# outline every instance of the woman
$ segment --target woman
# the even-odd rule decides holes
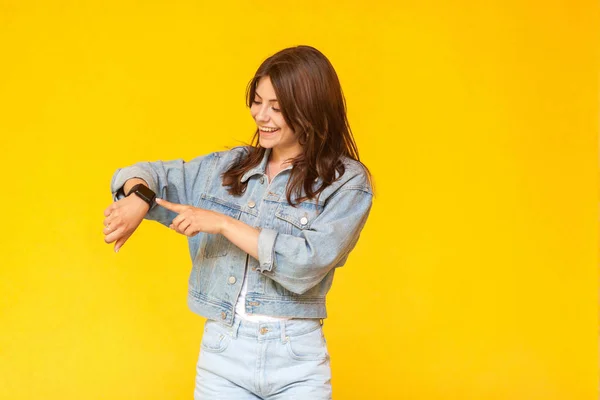
[[[331,286],[335,268],[343,265],[358,239],[372,205],[372,192],[368,170],[361,164],[346,116],[344,98],[335,70],[323,54],[308,45],[281,50],[263,62],[247,88],[247,103],[257,126],[252,144],[202,156],[189,161],[143,162],[116,171],[110,185],[116,201],[105,210],[105,242],[114,244],[117,252],[144,218],[155,220],[188,237],[193,267],[189,282],[188,303],[191,310],[207,318],[197,368],[195,399],[331,399],[329,356],[322,330],[322,319],[326,318],[325,297]]]

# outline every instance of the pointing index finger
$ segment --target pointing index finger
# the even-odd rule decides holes
[[[183,205],[169,202],[165,200],[158,198],[157,197],[156,202],[157,204],[171,211],[178,213],[178,214],[185,210],[185,206]]]

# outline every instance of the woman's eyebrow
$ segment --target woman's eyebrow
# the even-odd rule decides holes
[[[278,100],[276,99],[271,99],[267,101],[271,102],[278,102]],[[259,95],[257,91],[255,91],[255,93],[261,100],[262,98],[263,97]]]

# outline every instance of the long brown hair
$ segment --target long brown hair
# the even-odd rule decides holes
[[[341,157],[345,156],[360,162],[358,151],[347,119],[345,100],[338,77],[331,63],[321,52],[312,47],[302,45],[281,50],[264,61],[248,85],[246,92],[246,106],[251,107],[259,80],[264,77],[269,76],[277,97],[284,120],[298,138],[303,150],[301,154],[291,160],[293,166],[287,187],[286,194],[288,203],[293,204],[291,199],[293,193],[297,203],[317,197],[328,186],[336,180],[336,171],[341,178],[345,170]],[[229,194],[240,196],[245,190],[248,182],[241,182],[241,178],[247,171],[260,164],[266,149],[259,146],[259,131],[257,127],[251,143],[250,154],[231,167],[223,175],[223,185],[228,187]],[[322,183],[317,189],[314,184],[317,177],[321,178]]]

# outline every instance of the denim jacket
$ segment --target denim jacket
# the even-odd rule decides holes
[[[344,265],[350,252],[354,248],[371,209],[373,193],[365,170],[356,160],[344,158],[345,173],[321,193],[318,199],[307,200],[294,207],[286,201],[286,187],[292,166],[282,171],[269,183],[265,171],[270,149],[266,151],[262,162],[242,176],[241,181],[248,181],[248,186],[241,196],[230,195],[222,184],[222,175],[235,161],[248,155],[248,147],[240,146],[227,151],[216,152],[193,159],[188,162],[182,160],[142,162],[117,170],[112,178],[111,189],[114,199],[118,201],[118,191],[128,179],[135,177],[145,180],[158,197],[173,202],[215,211],[239,220],[251,226],[261,228],[258,240],[258,260],[251,257],[220,234],[200,233],[188,239],[192,268],[189,280],[188,303],[191,310],[199,315],[231,325],[234,317],[235,307],[245,276],[249,280],[245,308],[247,313],[296,318],[323,318],[327,317],[325,299],[332,283],[335,268]],[[151,208],[145,218],[169,226],[176,214],[155,204]],[[320,185],[318,177],[314,185]]]

